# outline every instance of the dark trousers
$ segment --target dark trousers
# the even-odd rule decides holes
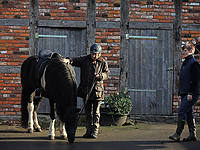
[[[88,101],[85,107],[85,112],[86,124],[86,128],[89,129],[89,128],[93,130],[94,131],[98,131],[99,126],[100,126],[99,122],[100,118],[100,109],[101,101],[89,100]]]
[[[179,109],[178,116],[178,118],[185,120],[187,119],[188,120],[193,119],[195,118],[193,114],[193,112],[194,104],[198,101],[199,97],[199,95],[193,95],[192,97],[192,101],[188,101],[187,99],[187,95],[182,95],[181,98],[181,105]]]

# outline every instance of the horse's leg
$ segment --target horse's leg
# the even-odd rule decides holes
[[[67,138],[67,136],[65,128],[65,123],[61,122],[61,119],[60,122],[60,129],[61,139],[62,139],[66,140]]]
[[[49,129],[48,139],[50,140],[54,140],[55,138],[55,127],[54,126],[56,117],[55,114],[55,108],[54,103],[51,103],[50,101],[50,116],[51,120],[50,124]]]
[[[43,96],[42,98],[37,99],[39,98],[34,98],[34,105],[33,120],[33,125],[36,132],[42,132],[41,128],[38,122],[37,115],[37,111],[41,102],[44,98]]]
[[[49,130],[48,139],[50,140],[54,140],[55,138],[55,130],[54,126],[55,122],[55,119],[52,120],[51,118],[50,127],[49,125]]]
[[[28,133],[33,133],[33,113],[34,107],[33,102],[29,103],[28,102],[27,109],[29,114],[28,121]]]
[[[41,128],[38,122],[37,116],[37,112],[35,110],[33,113],[33,122],[34,124],[33,125],[36,132],[42,132]]]

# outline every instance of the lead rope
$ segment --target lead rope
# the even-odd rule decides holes
[[[77,119],[78,122],[80,118],[80,117],[82,114],[83,110],[85,107],[87,103],[91,93],[96,82],[96,77],[94,77],[91,88],[89,92],[86,96],[86,98],[84,106],[81,110],[81,111]]]

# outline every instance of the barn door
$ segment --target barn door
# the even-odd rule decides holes
[[[41,27],[43,28],[39,28],[39,35],[50,35],[56,36],[58,37],[41,37],[39,36],[38,49],[39,50],[50,50],[54,52],[57,52],[66,58],[67,57],[72,57],[82,55],[84,55],[86,51],[86,47],[85,43],[86,39],[86,31],[85,29],[65,28],[46,28]],[[38,108],[38,113],[49,113],[50,111],[49,100],[46,98],[45,98],[40,105],[39,110]],[[80,82],[80,71],[78,68],[74,68],[76,73],[77,83],[78,86]],[[82,101],[79,97],[77,103],[78,107],[82,107]],[[59,35],[61,36],[59,38],[58,34]]]
[[[129,93],[131,97],[133,105],[133,110],[132,108],[131,114],[158,115],[172,115],[172,108],[173,74],[173,45],[172,30],[139,30],[131,29],[129,31],[129,35],[140,36],[150,36],[157,37],[157,40],[132,39],[129,39],[129,60],[128,85]]]

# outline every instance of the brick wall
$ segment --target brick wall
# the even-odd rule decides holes
[[[29,45],[29,26],[0,26],[0,67],[5,65],[18,66],[28,57]],[[173,23],[175,18],[175,12],[173,0],[164,0],[160,1],[156,0],[129,0],[129,22],[144,22],[167,23]],[[58,20],[73,20],[86,21],[87,3],[86,5],[87,0],[39,0],[39,19]],[[11,73],[0,73],[0,115],[20,115],[21,86],[20,83],[20,74]],[[120,58],[120,29],[108,28],[110,29],[97,28],[95,34],[95,42],[100,44],[103,50],[102,54],[107,60],[110,68],[119,68]],[[29,0],[0,0],[0,19],[29,19]],[[96,0],[96,21],[105,21],[120,22],[120,0]],[[200,24],[200,4],[199,0],[184,0],[183,5],[183,23]],[[111,76],[109,80],[105,81],[105,89],[106,95],[119,90],[119,76]],[[187,41],[200,36],[200,31],[182,31],[182,45]],[[174,93],[173,106],[173,114],[176,115],[180,104],[177,100],[177,93]],[[196,115],[199,115],[199,107],[195,107]]]

